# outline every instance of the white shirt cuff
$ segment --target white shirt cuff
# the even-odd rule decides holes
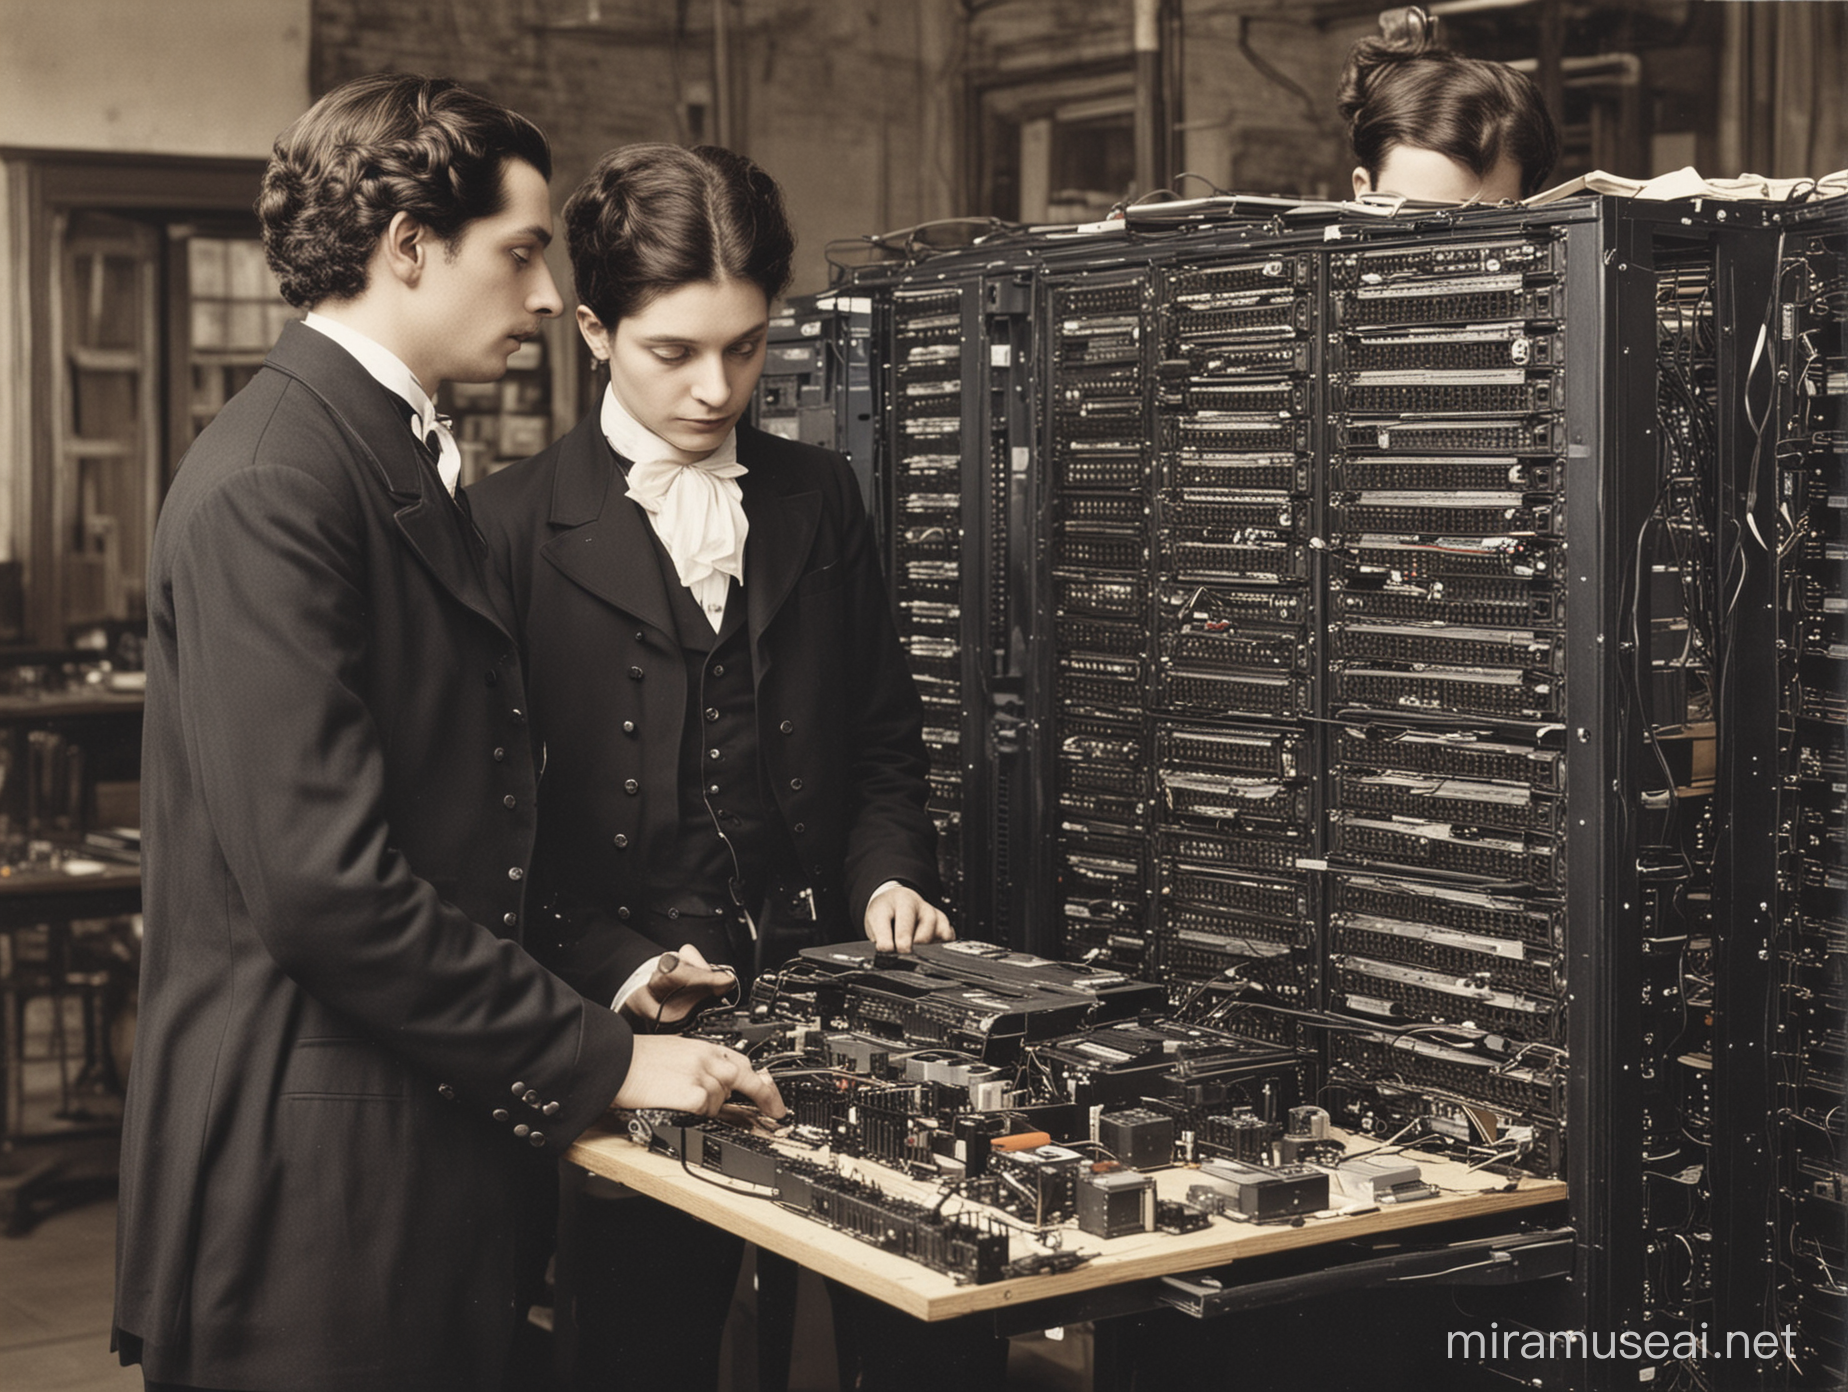
[[[631,996],[648,982],[654,972],[659,969],[659,955],[650,958],[627,978],[614,997],[610,1006],[611,1011],[621,1011],[628,1003]],[[633,1010],[631,1014],[639,1014]]]

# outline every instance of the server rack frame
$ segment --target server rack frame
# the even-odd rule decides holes
[[[1769,494],[1746,477],[1753,426],[1741,403],[1753,377],[1753,346],[1736,331],[1765,289],[1770,247],[1786,226],[1829,232],[1841,226],[1842,211],[1581,199],[1544,209],[1436,213],[1389,227],[1360,223],[1297,230],[1278,224],[1212,229],[1150,241],[1119,238],[992,247],[931,262],[930,278],[1006,278],[1012,296],[1030,282],[1035,302],[1031,335],[1043,351],[1053,340],[1046,294],[1061,278],[1165,267],[1188,257],[1241,258],[1280,248],[1309,256],[1323,277],[1328,246],[1384,246],[1400,239],[1478,237],[1546,227],[1567,239],[1564,492],[1576,562],[1590,545],[1606,564],[1569,567],[1565,637],[1573,690],[1603,693],[1594,701],[1579,695],[1565,723],[1575,808],[1566,835],[1570,1053],[1565,1109],[1570,1216],[1578,1251],[1553,1327],[1612,1331],[1660,1326],[1663,1292],[1652,1287],[1642,1119],[1642,1074],[1660,1069],[1670,1039],[1637,1037],[1657,1027],[1639,1018],[1638,1003],[1657,988],[1635,943],[1647,897],[1633,848],[1622,843],[1616,797],[1652,785],[1656,759],[1636,710],[1617,720],[1625,591],[1617,563],[1649,512],[1656,386],[1649,358],[1657,249],[1706,248],[1721,309],[1715,505],[1729,527],[1753,509],[1761,534],[1771,522]],[[1776,1166],[1762,1138],[1774,1058],[1753,1038],[1753,1003],[1771,1004],[1773,924],[1763,905],[1777,882],[1776,856],[1759,833],[1776,805],[1774,722],[1748,717],[1776,707],[1750,679],[1774,625],[1740,627],[1737,651],[1723,654],[1719,694],[1732,719],[1719,733],[1725,820],[1716,844],[1717,947],[1729,990],[1715,1018],[1714,1240],[1728,1245],[1736,1263],[1718,1277],[1712,1311],[1720,1327],[1751,1328],[1777,1278],[1776,1231],[1763,1218]],[[1019,899],[1023,923],[1042,925],[1011,944],[1043,951],[1049,929],[1041,906],[1054,901],[1046,810],[1057,806],[1048,704],[1056,672],[1047,538],[1051,535],[1052,402],[1043,395],[1008,426],[1038,418],[1032,454],[1010,457],[1008,525],[990,527],[987,543],[1006,542],[1009,612],[1034,614],[1020,685],[1028,715],[1017,726],[1040,744],[1023,770],[1036,785],[1037,824],[1010,798],[1010,825],[1041,858],[1038,886]],[[1635,1370],[1587,1361],[1561,1375],[1558,1385],[1598,1387],[1627,1383]],[[1775,609],[1763,575],[1744,575],[1739,595],[1747,613]],[[1332,452],[1330,412],[1314,412],[1312,455],[1324,467]],[[1315,399],[1326,400],[1325,335],[1316,334]],[[1325,656],[1316,661],[1315,710],[1326,712]],[[1315,535],[1326,536],[1326,485],[1315,493]],[[1318,814],[1314,862],[1326,860],[1327,826]],[[987,470],[965,469],[965,516],[977,502],[969,479]],[[972,723],[990,720],[987,700],[969,710]],[[1037,525],[1019,526],[1023,492]],[[967,749],[984,748],[990,734],[974,732]],[[1317,609],[1313,632],[1326,632],[1326,611]],[[1152,598],[1144,622],[1156,631]]]

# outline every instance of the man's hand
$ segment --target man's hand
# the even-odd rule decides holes
[[[687,1037],[637,1035],[634,1040],[630,1069],[612,1105],[628,1109],[655,1108],[714,1116],[736,1091],[754,1103],[762,1114],[773,1119],[783,1117],[787,1109],[768,1073],[754,1070],[743,1054],[710,1041]]]
[[[892,885],[874,897],[867,906],[864,927],[866,935],[880,951],[907,952],[920,943],[953,941],[956,936],[947,916],[915,891],[903,885]]]
[[[649,978],[623,1001],[622,1008],[640,1022],[669,1024],[681,1021],[708,998],[723,995],[737,984],[737,974],[728,968],[712,968],[693,945],[684,944],[676,952],[664,953],[657,961]]]

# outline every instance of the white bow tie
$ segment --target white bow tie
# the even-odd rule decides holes
[[[735,460],[735,452],[722,450],[709,459],[688,464],[662,459],[635,462],[629,470],[627,495],[648,512],[655,530],[674,563],[678,577],[694,595],[715,632],[721,627],[731,578],[743,581],[743,554],[749,526],[742,505],[742,489],[736,480],[748,471]]]
[[[412,418],[412,429],[417,438],[430,447],[437,456],[437,468],[444,485],[453,496],[456,492],[461,466],[460,451],[447,418],[432,412],[428,419],[421,418],[413,407]]]

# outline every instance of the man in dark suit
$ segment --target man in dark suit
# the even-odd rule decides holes
[[[187,454],[159,520],[151,569],[143,815],[146,928],[139,1035],[124,1123],[115,1344],[155,1388],[391,1392],[500,1388],[524,1303],[517,1276],[551,1237],[543,1222],[557,1153],[614,1102],[711,1112],[736,1089],[778,1114],[776,1090],[735,1053],[689,1039],[636,1038],[620,1016],[582,996],[529,955],[526,868],[535,824],[536,758],[511,622],[455,485],[456,450],[430,404],[440,380],[491,381],[561,303],[542,256],[551,232],[545,138],[524,119],[446,82],[382,75],[337,88],[278,139],[259,203],[267,250],[289,301],[311,310]]]

